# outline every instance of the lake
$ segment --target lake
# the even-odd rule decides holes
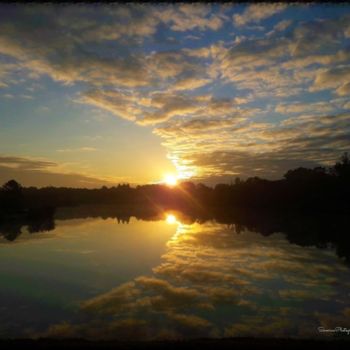
[[[249,336],[260,337],[307,337],[323,338],[336,333],[325,331],[337,327],[350,327],[350,268],[331,246],[320,248],[313,245],[304,246],[292,243],[284,232],[275,232],[269,235],[251,231],[237,224],[223,224],[213,220],[187,220],[174,212],[166,212],[154,219],[142,220],[132,217],[118,220],[107,215],[76,218],[58,212],[50,231],[36,230],[23,225],[11,241],[0,235],[0,338],[42,337],[81,337],[89,339],[112,339],[135,340]]]

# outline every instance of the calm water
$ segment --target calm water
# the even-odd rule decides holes
[[[31,235],[24,227],[20,236],[11,242],[0,237],[0,338],[34,336],[137,339],[200,337],[264,336],[326,337],[317,328],[350,327],[350,270],[333,250],[299,246],[288,242],[283,232],[265,236],[245,230],[237,232],[235,227],[211,222],[190,224],[181,222],[175,216],[165,214],[164,220],[144,221],[131,218],[130,223],[119,223],[114,219],[89,218],[85,219],[56,220],[54,230]]]

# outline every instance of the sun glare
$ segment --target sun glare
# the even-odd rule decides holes
[[[173,224],[177,223],[177,219],[176,219],[175,215],[171,214],[167,214],[166,218],[166,222],[169,224]]]
[[[171,186],[176,186],[177,184],[177,180],[176,176],[168,174],[168,175],[165,176],[164,181],[166,185]]]

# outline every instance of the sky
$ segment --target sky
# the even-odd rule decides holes
[[[111,186],[119,183],[142,184],[160,182],[167,173],[181,178],[211,184],[255,176],[270,179],[282,178],[287,170],[298,167],[331,166],[350,146],[350,8],[349,4],[191,4],[135,4],[128,5],[0,4],[0,184],[13,178],[25,186],[52,186],[90,187]]]

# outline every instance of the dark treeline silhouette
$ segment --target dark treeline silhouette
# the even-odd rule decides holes
[[[74,206],[84,204],[107,204],[120,205],[125,207],[146,206],[153,206],[168,209],[187,209],[206,210],[219,207],[225,210],[232,207],[245,208],[270,208],[276,210],[295,210],[306,211],[335,210],[347,211],[350,193],[350,160],[346,152],[339,161],[331,168],[317,167],[313,169],[299,168],[287,171],[283,179],[271,181],[254,176],[243,181],[238,178],[232,184],[218,184],[213,188],[200,183],[184,182],[172,188],[161,184],[146,185],[134,187],[124,184],[108,188],[104,186],[99,189],[65,188],[47,187],[38,189],[34,187],[22,188],[16,181],[12,180],[3,185],[0,191],[0,217],[17,215],[26,211],[33,211],[51,207]]]
[[[13,241],[20,235],[22,226],[27,226],[29,233],[48,231],[54,229],[54,218],[55,206],[42,203],[33,204],[28,200],[26,190],[14,180],[10,180],[1,187],[0,192],[0,233],[8,240]]]
[[[233,184],[219,184],[213,188],[200,184],[184,182],[173,188],[163,185],[145,185],[134,188],[127,185],[120,185],[111,188],[91,189],[59,188],[50,187],[39,189],[32,187],[23,189],[14,179],[8,182],[0,189],[0,235],[11,241],[16,239],[20,234],[23,226],[27,226],[28,232],[32,233],[53,230],[55,226],[54,217],[59,220],[92,217],[115,218],[118,223],[128,223],[131,216],[144,220],[155,220],[164,219],[164,211],[176,209],[178,218],[182,223],[202,222],[212,220],[229,225],[238,234],[245,229],[267,235],[277,232],[285,233],[289,241],[301,245],[312,245],[322,248],[333,246],[339,256],[350,262],[350,242],[349,227],[350,163],[349,156],[345,153],[333,167],[308,169],[300,168],[288,171],[281,180],[271,181],[255,177],[242,181],[237,178]]]

